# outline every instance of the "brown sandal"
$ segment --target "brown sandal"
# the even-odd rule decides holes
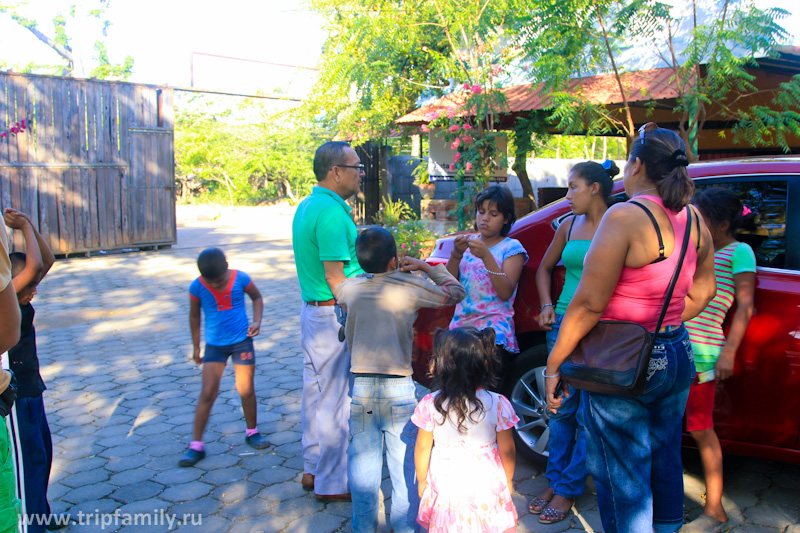
[[[546,500],[542,498],[536,497],[530,502],[529,506],[529,510],[532,514],[537,515],[541,514],[545,508],[547,508],[550,500]]]
[[[563,511],[556,509],[552,507],[548,504],[542,511],[539,518],[539,522],[543,524],[553,524],[561,521],[565,519],[569,512],[569,510]]]

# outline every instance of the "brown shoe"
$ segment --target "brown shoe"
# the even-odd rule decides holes
[[[352,501],[350,492],[345,494],[325,495],[315,494],[316,499],[321,502],[350,502]]]
[[[314,483],[315,475],[308,473],[304,473],[301,480],[302,488],[307,491],[311,491],[314,490]]]

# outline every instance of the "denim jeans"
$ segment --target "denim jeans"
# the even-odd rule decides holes
[[[634,398],[592,393],[588,394],[585,419],[588,436],[587,466],[596,483],[598,504],[605,533],[662,533],[678,531],[683,523],[683,476],[681,456],[682,419],[690,387],[695,375],[693,353],[685,327],[681,326],[669,332],[658,334],[648,370],[648,379],[644,394]]]
[[[416,406],[415,387],[411,377],[396,377],[356,374],[352,394],[348,456],[350,487],[353,511],[352,532],[357,533],[376,531],[378,525],[379,493],[382,478],[383,448],[385,442],[387,455],[387,463],[392,484],[391,511],[391,524],[396,533],[416,532],[416,518],[419,504],[417,486],[415,479],[414,452],[416,437],[416,428],[410,420]]]
[[[582,494],[586,483],[587,474],[586,463],[586,434],[584,425],[585,393],[569,385],[569,396],[564,398],[556,414],[551,414],[549,421],[550,436],[549,445],[549,457],[545,474],[554,493],[568,499],[574,499]],[[555,344],[563,315],[558,314],[551,330],[546,332],[548,354]]]

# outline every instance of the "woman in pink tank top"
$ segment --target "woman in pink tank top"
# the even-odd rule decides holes
[[[656,327],[668,284],[677,264],[687,216],[692,216],[692,234],[684,262],[650,361],[645,392],[636,398],[590,393],[586,401],[587,467],[595,481],[603,528],[606,533],[670,533],[679,530],[683,522],[683,483],[681,457],[681,421],[695,368],[689,339],[682,322],[696,316],[713,297],[715,290],[713,246],[707,226],[688,205],[694,189],[686,168],[688,162],[683,141],[676,133],[650,124],[642,127],[623,171],[623,182],[631,201],[613,206],[604,215],[586,257],[580,282],[564,316],[558,338],[548,358],[546,385],[549,409],[557,410],[563,400],[554,396],[560,365],[601,318],[639,322],[652,330]]]

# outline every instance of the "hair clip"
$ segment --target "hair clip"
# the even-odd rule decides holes
[[[611,161],[613,160],[607,159],[602,163],[603,168],[606,170],[610,170],[612,166],[613,162]]]
[[[746,216],[752,213],[752,210],[748,207],[745,205],[743,205],[742,211],[742,215],[745,216]]]

